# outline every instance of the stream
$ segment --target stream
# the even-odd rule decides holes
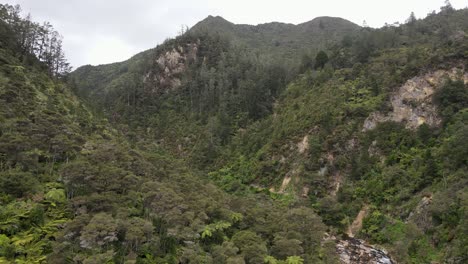
[[[368,244],[363,240],[352,238],[345,240],[341,240],[337,241],[336,248],[340,258],[341,263],[352,264],[397,264],[391,258],[385,250],[378,249]]]

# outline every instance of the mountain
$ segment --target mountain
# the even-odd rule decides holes
[[[405,24],[377,29],[361,28],[343,19],[323,17],[298,25],[271,23],[254,26],[233,24],[220,17],[208,17],[186,32],[124,62],[95,66],[83,66],[69,74],[54,74],[47,63],[23,48],[19,32],[27,33],[12,11],[2,12],[0,62],[0,262],[51,263],[459,263],[468,262],[467,248],[468,139],[468,9],[456,10],[447,5],[422,20],[410,19]]]
[[[352,37],[359,27],[343,19],[323,17],[299,25],[272,23],[255,26],[233,24],[220,17],[208,17],[177,38],[166,42],[153,49],[140,53],[127,61],[106,65],[80,67],[71,74],[71,86],[84,97],[97,102],[92,104],[116,118],[129,120],[121,123],[143,124],[138,119],[151,119],[158,131],[153,130],[155,139],[165,145],[170,144],[169,149],[173,150],[181,146],[176,154],[184,156],[194,152],[186,149],[193,148],[211,152],[211,146],[195,143],[200,139],[192,138],[192,134],[200,134],[203,139],[211,138],[203,127],[210,117],[218,126],[223,122],[223,135],[221,141],[225,142],[239,125],[233,123],[247,123],[271,113],[274,102],[286,85],[290,81],[302,70],[313,62],[313,51],[347,37]],[[174,105],[185,109],[173,111],[173,116],[179,116],[167,124],[161,124],[168,118],[158,115],[168,113]],[[184,104],[168,102],[188,95],[192,98]],[[228,120],[220,121],[221,116],[236,116],[238,120]],[[289,44],[281,46],[273,43],[275,37]],[[179,92],[181,97],[176,97],[167,91]],[[221,103],[225,105],[223,113],[219,114]],[[218,86],[223,86],[223,91],[216,91]],[[120,98],[127,97],[126,102],[114,98]],[[132,134],[137,129],[147,129],[132,127]],[[181,133],[172,133],[176,129]],[[198,124],[201,119],[203,126]],[[213,156],[207,153],[202,155]],[[184,133],[183,137],[178,135]]]
[[[180,37],[179,41],[190,36],[203,36],[211,39],[207,41],[223,41],[221,49],[227,49],[229,45],[240,46],[239,49],[247,49],[250,56],[254,56],[268,64],[280,62],[284,68],[298,68],[302,56],[315,53],[319,50],[328,48],[334,43],[340,41],[346,36],[352,36],[360,27],[351,22],[340,18],[322,17],[297,25],[274,22],[255,26],[247,25],[236,25],[218,16],[210,16],[195,25],[187,32],[185,37]],[[164,49],[181,43],[174,44],[174,39],[156,48],[141,53],[124,62],[105,65],[93,66],[89,65],[78,68],[73,75],[86,75],[86,78],[76,78],[80,80],[94,78],[89,84],[81,84],[77,87],[88,91],[79,91],[84,94],[98,92],[110,83],[124,74],[135,71],[139,76],[152,67],[150,60]],[[204,46],[211,45],[211,43],[200,43]],[[215,40],[212,38],[220,38]]]
[[[344,36],[352,36],[361,28],[357,25],[342,18],[328,17],[319,17],[307,22],[296,25],[276,22],[261,24],[255,26],[242,24],[238,25],[232,23],[218,16],[217,17],[209,16],[192,27],[189,32],[208,32],[220,34],[226,36],[234,42],[248,47],[253,49],[263,57],[261,59],[281,61],[286,64],[291,64],[293,67],[305,53],[315,53],[320,50],[329,48],[333,44],[342,40]]]

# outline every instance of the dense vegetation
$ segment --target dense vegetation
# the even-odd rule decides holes
[[[236,45],[246,45],[260,60],[282,65],[288,68],[295,68],[300,60],[302,56],[311,56],[341,40],[345,35],[352,36],[358,33],[360,26],[341,18],[331,17],[319,17],[307,22],[296,25],[275,22],[262,24],[256,26],[248,25],[236,25],[218,16],[216,17],[210,16],[198,23],[189,30],[193,33],[203,33],[208,32],[221,35]]]
[[[70,72],[71,68],[66,60],[62,47],[62,36],[56,31],[50,23],[44,22],[42,25],[32,21],[30,15],[24,18],[20,16],[21,9],[19,5],[14,6],[6,5],[0,5],[0,19],[2,24],[6,24],[9,26],[2,26],[2,38],[1,42],[2,46],[14,49],[20,60],[24,63],[30,64],[40,60],[39,65],[47,69],[49,74],[60,78]]]
[[[175,158],[155,144],[133,146],[106,121],[85,107],[66,85],[48,75],[47,68],[38,62],[23,61],[20,42],[13,43],[9,46],[1,46],[0,88],[1,112],[0,143],[1,165],[0,170],[1,206],[0,213],[0,262],[5,263],[124,263],[245,263],[260,263],[267,255],[272,262],[277,258],[293,263],[306,259],[310,262],[320,262],[319,256],[333,253],[333,248],[319,243],[325,227],[312,209],[300,206],[291,208],[276,203],[264,195],[250,195],[242,197],[232,197],[187,168],[184,162]],[[4,31],[8,37],[10,25],[3,23]]]
[[[56,72],[37,50],[37,44],[25,45],[21,37],[42,27],[18,16],[18,8],[1,4],[0,41],[0,263],[339,263],[334,240],[325,238],[347,239],[350,234],[382,246],[400,263],[425,263],[432,262],[463,263],[468,261],[467,221],[468,93],[466,74],[468,55],[468,10],[455,10],[448,4],[420,21],[412,14],[404,25],[389,25],[380,29],[362,28],[338,18],[320,18],[297,26],[277,23],[256,26],[234,25],[218,17],[210,17],[183,34],[124,62],[98,66],[82,66],[68,76],[65,84],[62,70]],[[433,105],[439,122],[407,126],[408,120],[382,120],[370,129],[362,129],[376,112],[388,115],[395,109],[391,102],[402,86],[413,77],[411,84],[436,71],[444,73],[439,83],[432,74],[434,92],[429,101],[406,100],[402,103],[416,111],[421,104]],[[361,229],[348,231],[359,211],[365,212]]]

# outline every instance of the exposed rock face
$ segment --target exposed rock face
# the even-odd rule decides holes
[[[279,193],[284,193],[291,180],[291,176],[290,175],[286,175],[284,179],[283,180],[283,181],[279,190]]]
[[[155,67],[146,74],[144,78],[144,84],[152,93],[160,93],[169,91],[177,88],[181,86],[180,74],[184,72],[189,62],[196,60],[199,43],[188,43],[185,47],[179,46],[178,47],[159,55],[155,60]]]
[[[286,189],[289,185],[293,177],[297,177],[296,178],[297,181],[298,170],[296,169],[294,169],[292,170],[286,174],[278,191],[276,191],[274,187],[272,187],[268,190],[271,192],[280,194],[284,194],[286,191]]]
[[[406,222],[412,222],[414,223],[420,228],[424,231],[429,230],[432,225],[432,218],[431,214],[428,210],[432,202],[432,194],[431,194],[424,196],[418,204],[414,211],[411,212],[408,217]]]
[[[374,112],[364,121],[363,132],[374,128],[379,123],[388,121],[401,122],[405,122],[408,129],[415,129],[425,123],[430,126],[437,126],[442,122],[436,111],[436,107],[432,102],[432,96],[436,89],[440,87],[447,78],[455,79],[462,78],[466,84],[468,81],[468,73],[455,67],[450,70],[440,70],[428,73],[422,76],[415,77],[409,80],[397,90],[395,94],[391,97],[392,111],[386,114],[379,112]]]
[[[299,153],[304,154],[309,148],[309,144],[308,135],[304,136],[303,140],[297,144],[298,149]]]
[[[342,184],[343,180],[343,176],[341,172],[339,171],[335,171],[331,177],[331,188],[330,195],[332,196],[336,196]]]
[[[368,244],[364,241],[359,239],[355,239],[354,236],[362,227],[363,219],[368,213],[369,209],[369,205],[364,205],[354,220],[352,224],[348,227],[347,234],[350,238],[346,240],[340,240],[336,242],[336,249],[338,254],[340,258],[341,263],[352,264],[369,264],[392,264],[397,263],[391,259],[391,258],[385,250],[379,249],[373,246]]]
[[[367,205],[365,205],[360,211],[354,220],[352,224],[348,227],[347,234],[350,237],[354,237],[354,233],[355,234],[361,230],[363,222],[363,220],[367,215],[369,210],[369,206]]]
[[[336,248],[340,258],[341,263],[352,264],[395,264],[396,262],[392,260],[390,256],[383,250],[377,249],[372,246],[367,244],[362,240],[352,238],[348,240],[341,240],[337,242]]]

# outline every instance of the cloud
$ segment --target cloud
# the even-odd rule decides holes
[[[50,21],[54,26],[64,37],[64,47],[66,54],[74,67],[87,63],[95,64],[108,63],[126,59],[143,49],[150,48],[168,36],[172,35],[172,28],[165,25],[158,19],[167,15],[168,9],[163,7],[168,5],[169,1],[153,1],[139,0],[127,1],[121,0],[105,1],[93,0],[67,1],[45,0],[38,1],[18,0],[9,2],[20,4],[26,13],[31,13],[34,20],[39,21]],[[164,8],[156,8],[160,5]]]

